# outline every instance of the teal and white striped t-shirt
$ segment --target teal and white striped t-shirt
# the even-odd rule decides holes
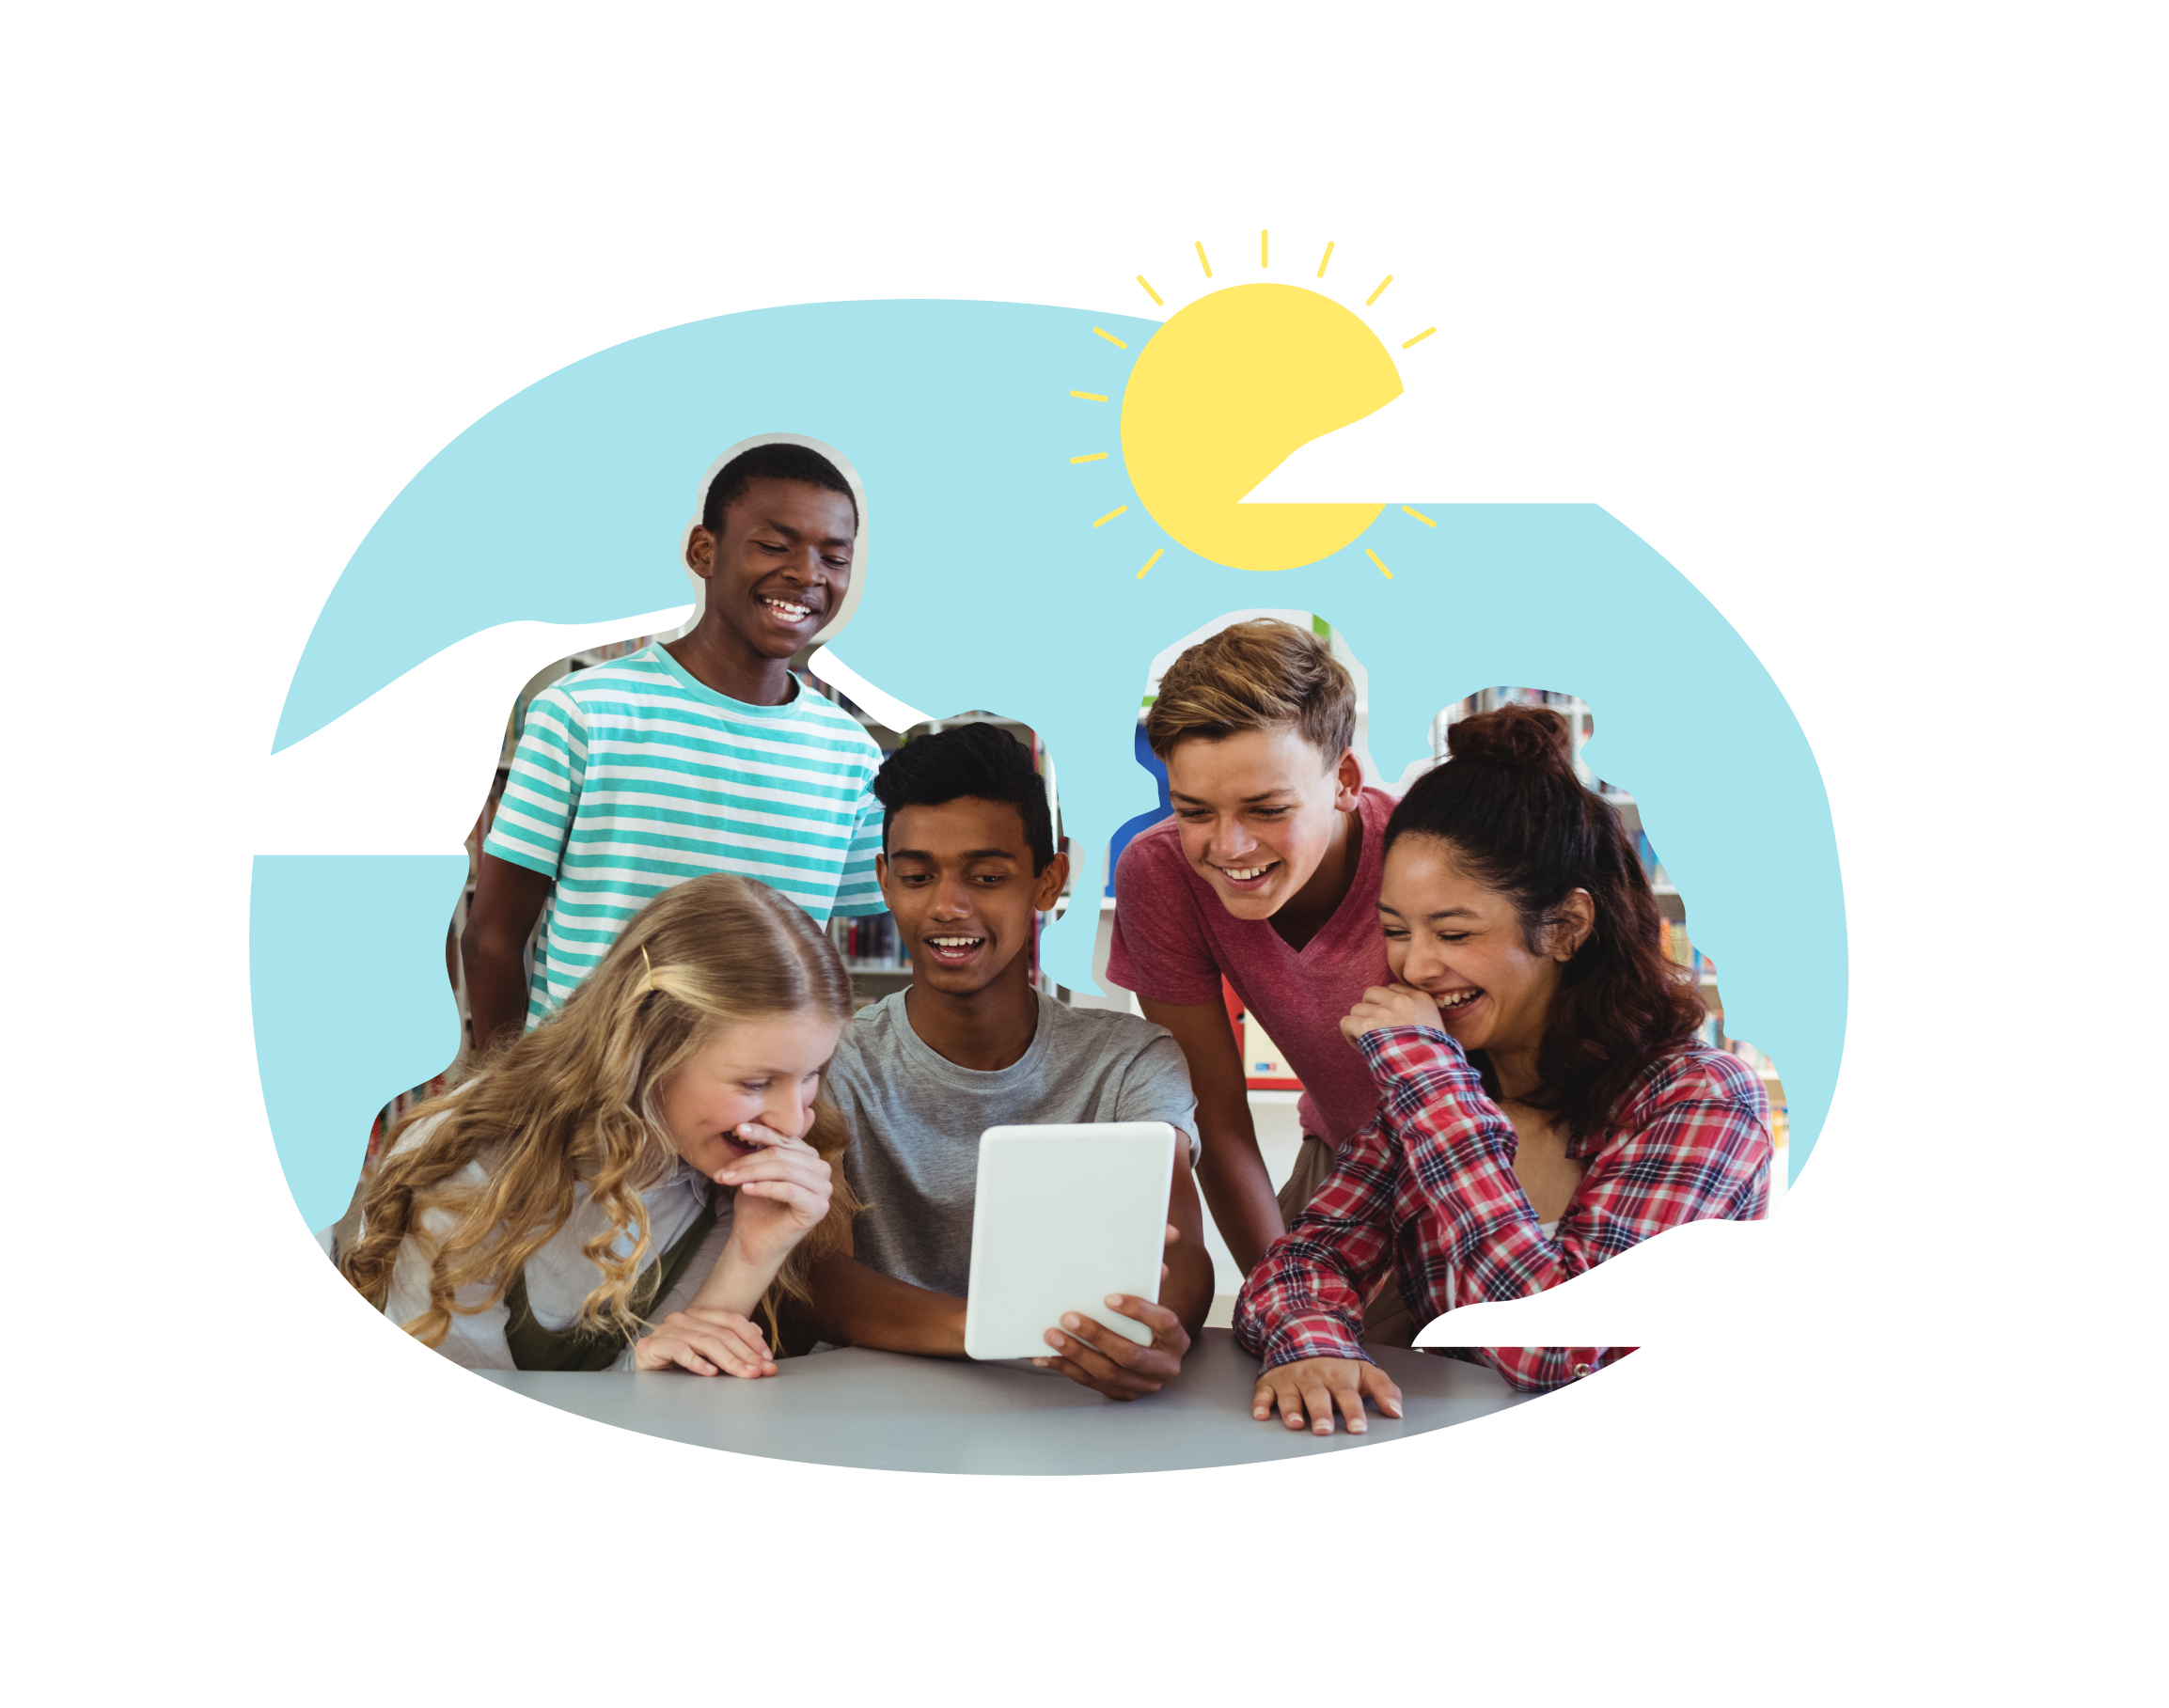
[[[657,643],[625,658],[573,673],[536,696],[529,708],[484,852],[556,879],[535,947],[527,1026],[564,1002],[642,904],[678,883],[715,870],[757,877],[798,903],[815,919],[884,911],[872,866],[881,845],[882,810],[870,790],[882,752],[853,716],[802,682],[789,704],[758,707],[725,697],[694,679]]]

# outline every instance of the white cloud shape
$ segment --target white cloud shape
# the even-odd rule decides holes
[[[513,699],[537,671],[587,647],[640,635],[666,635],[692,615],[692,603],[599,622],[504,622],[448,647],[291,747],[228,772],[189,772],[149,783],[111,806],[82,843],[84,854],[458,854],[488,796]]]
[[[2085,1346],[2019,1284],[1957,1259],[1879,1210],[1813,1210],[1760,1222],[1684,1222],[1540,1294],[1448,1310],[1416,1334],[1416,1346]]]
[[[189,772],[149,783],[111,806],[82,843],[84,854],[459,854],[489,792],[513,698],[551,661],[636,635],[668,635],[693,617],[692,603],[595,622],[504,622],[446,648],[290,747],[228,772]],[[813,669],[894,729],[910,729],[927,717],[881,691],[825,647],[813,654]]]
[[[1857,479],[1819,462],[1787,462],[1748,451],[1617,385],[1555,385],[1484,373],[1434,373],[1371,414],[1299,447],[1242,498],[1249,505],[1863,505],[1875,502]]]
[[[817,650],[809,661],[814,675],[842,691],[887,728],[899,733],[932,719],[930,715],[886,693],[843,662],[832,650],[825,645]]]

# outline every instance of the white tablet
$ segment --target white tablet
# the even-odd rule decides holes
[[[1045,1334],[1068,1311],[1089,1316],[1140,1345],[1152,1338],[1144,1325],[1109,1310],[1104,1301],[1112,1293],[1157,1302],[1177,1132],[1164,1121],[993,1127],[984,1132],[980,1145],[965,1339],[967,1355],[981,1360],[1050,1355]]]

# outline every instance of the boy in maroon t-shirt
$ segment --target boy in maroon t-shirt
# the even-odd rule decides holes
[[[1109,980],[1135,993],[1148,1019],[1171,1031],[1185,1054],[1198,1102],[1201,1188],[1232,1254],[1247,1275],[1331,1171],[1335,1152],[1372,1120],[1377,1094],[1368,1071],[1341,1033],[1340,1021],[1370,987],[1391,983],[1377,913],[1383,834],[1393,798],[1363,784],[1353,744],[1357,697],[1352,681],[1321,638],[1275,619],[1241,621],[1184,651],[1166,673],[1145,724],[1148,742],[1168,769],[1172,817],[1133,838],[1118,863]],[[1305,1087],[1298,1112],[1305,1138],[1294,1173],[1276,1198],[1258,1148],[1241,1058],[1220,991],[1223,977],[1269,1035]],[[1397,1298],[1379,1298],[1365,1338],[1406,1343],[1410,1330]]]

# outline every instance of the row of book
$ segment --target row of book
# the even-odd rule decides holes
[[[904,958],[893,916],[883,914],[837,918],[831,925],[832,939],[848,964],[872,963],[888,966],[903,965]]]

